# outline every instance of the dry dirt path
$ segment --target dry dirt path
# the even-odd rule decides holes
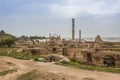
[[[33,70],[38,70],[36,71],[40,74],[41,73],[43,75],[45,75],[46,79],[51,80],[53,80],[49,78],[55,77],[57,78],[54,80],[120,80],[120,74],[112,73],[103,72],[91,71],[84,70],[71,68],[70,67],[66,67],[58,65],[52,64],[54,63],[49,63],[37,62],[26,60],[20,60],[8,57],[1,57],[0,55],[0,61],[3,61],[1,62],[0,63],[1,64],[3,64],[5,62],[10,62],[14,64],[15,64],[15,65],[18,69],[18,71],[16,72],[11,73],[13,74],[8,74],[4,76],[0,76],[0,80],[17,80],[18,77],[23,74],[29,72]],[[40,79],[41,75],[40,75],[39,78],[34,79],[37,80],[45,80],[41,78]],[[55,75],[53,76],[51,77],[51,75]],[[0,65],[0,66],[4,66],[2,65]]]

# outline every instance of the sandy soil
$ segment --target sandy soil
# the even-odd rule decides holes
[[[10,74],[8,74],[4,76],[0,76],[0,80],[18,80],[19,77],[19,80],[20,80],[21,75],[25,75],[24,74],[29,72],[35,70],[35,71],[32,76],[32,77],[36,75],[37,75],[36,78],[32,79],[29,80],[53,80],[54,77],[55,79],[56,80],[120,80],[120,74],[110,73],[104,72],[90,71],[78,69],[71,68],[53,64],[54,63],[49,63],[37,62],[25,60],[20,60],[8,57],[0,57],[0,72],[1,72],[8,69],[15,67],[19,68],[17,72],[14,72]],[[6,64],[6,62],[10,62],[15,65],[10,65]]]

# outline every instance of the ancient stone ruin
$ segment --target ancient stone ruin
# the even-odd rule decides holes
[[[99,42],[97,43],[103,42],[103,41],[99,35],[97,35],[96,39],[95,37],[95,42]]]
[[[79,31],[79,41],[76,41],[75,38],[75,34],[74,27],[75,29],[74,19],[72,19],[72,39],[68,40],[62,40],[60,36],[58,35],[51,36],[49,37],[49,41],[48,41],[44,43],[39,43],[31,45],[29,43],[29,45],[25,43],[24,44],[19,42],[19,44],[17,41],[16,45],[17,44],[16,46],[20,45],[19,47],[23,46],[21,45],[23,44],[24,47],[24,45],[28,45],[28,47],[24,48],[24,51],[29,55],[39,55],[37,56],[46,55],[50,55],[45,57],[47,60],[48,61],[53,62],[51,61],[56,61],[56,62],[60,60],[62,58],[59,56],[63,56],[68,58],[73,61],[76,61],[80,63],[92,65],[104,66],[111,67],[120,67],[120,49],[119,51],[120,46],[120,42],[113,42],[103,41],[101,37],[98,34],[94,41],[82,41],[81,38],[81,31]],[[52,54],[56,54],[57,55],[52,55]]]

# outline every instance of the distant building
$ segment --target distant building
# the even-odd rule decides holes
[[[34,42],[45,42],[49,41],[49,39],[33,39]]]

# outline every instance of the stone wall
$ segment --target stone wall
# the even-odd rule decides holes
[[[44,48],[26,48],[25,51],[28,55],[38,55],[41,56],[39,55],[44,55],[48,54],[47,50]]]

